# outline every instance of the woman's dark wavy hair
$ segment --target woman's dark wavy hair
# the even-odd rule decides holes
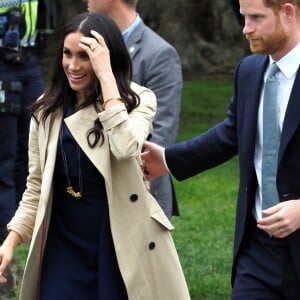
[[[63,51],[63,47],[66,36],[72,33],[79,32],[88,37],[94,37],[89,33],[93,29],[103,36],[110,53],[110,59],[113,73],[116,79],[121,98],[123,99],[128,112],[138,106],[140,102],[139,96],[130,88],[130,84],[132,75],[132,69],[131,60],[123,40],[122,34],[116,24],[107,16],[97,13],[90,13],[86,12],[75,16],[65,25],[63,29],[57,57],[51,81],[50,86],[45,92],[41,99],[34,103],[31,108],[34,116],[36,112],[42,111],[42,122],[44,124],[48,116],[58,108],[64,108],[71,103],[75,101],[75,92],[71,89],[62,65]],[[102,126],[98,118],[94,121],[94,126],[87,133],[87,139],[90,146],[94,147],[101,137],[103,143],[103,137]],[[96,102],[103,102],[101,87],[99,81],[96,80],[94,89],[90,96],[85,101],[80,108],[93,104],[97,112],[100,112]]]

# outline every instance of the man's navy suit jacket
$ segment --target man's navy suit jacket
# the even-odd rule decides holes
[[[234,93],[231,99],[226,119],[203,134],[189,140],[166,148],[166,162],[171,172],[177,180],[183,180],[222,163],[236,155],[239,155],[240,180],[237,204],[233,259],[232,280],[235,276],[235,263],[245,232],[246,227],[250,221],[254,202],[254,198],[257,182],[254,167],[254,156],[258,117],[258,110],[264,74],[268,64],[268,55],[251,55],[241,60],[236,69],[234,80]],[[300,73],[298,69],[284,119],[279,152],[277,178],[277,185],[280,201],[300,198],[300,130],[299,126],[300,120]],[[293,259],[300,279],[300,229],[291,234],[288,239]]]

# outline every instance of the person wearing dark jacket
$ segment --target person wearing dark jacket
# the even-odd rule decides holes
[[[300,2],[285,0],[240,0],[240,11],[246,21],[242,31],[249,42],[251,50],[254,54],[241,60],[236,68],[234,79],[234,93],[229,106],[226,119],[199,136],[175,145],[164,148],[148,142],[144,144],[149,150],[143,156],[145,171],[148,179],[166,173],[168,169],[178,180],[183,180],[220,164],[237,155],[239,156],[240,178],[236,216],[232,273],[232,300],[268,299],[277,300],[300,300],[300,162],[300,69]]]

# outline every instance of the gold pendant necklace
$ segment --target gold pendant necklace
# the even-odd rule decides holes
[[[65,152],[63,146],[62,140],[63,132],[63,125],[62,123],[60,130],[59,138],[60,140],[61,150],[63,163],[66,176],[68,185],[66,189],[67,193],[71,195],[72,197],[77,198],[81,198],[82,196],[82,184],[81,167],[80,165],[81,159],[79,146],[76,142],[77,155],[79,167],[78,175],[79,185],[79,191],[76,192],[71,184],[71,182],[69,176],[68,166]]]
[[[66,188],[67,193],[68,193],[75,198],[81,198],[82,196],[81,192],[80,191],[76,192],[74,190],[72,186],[71,185]]]

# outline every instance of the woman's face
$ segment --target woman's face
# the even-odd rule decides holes
[[[80,41],[81,37],[83,37],[82,33],[78,32],[74,32],[76,33],[71,33],[66,36],[64,42],[62,63],[64,71],[66,75],[70,85],[71,89],[77,93],[77,99],[82,102],[86,97],[90,95],[95,82],[97,79],[93,69],[87,53],[78,45]]]

